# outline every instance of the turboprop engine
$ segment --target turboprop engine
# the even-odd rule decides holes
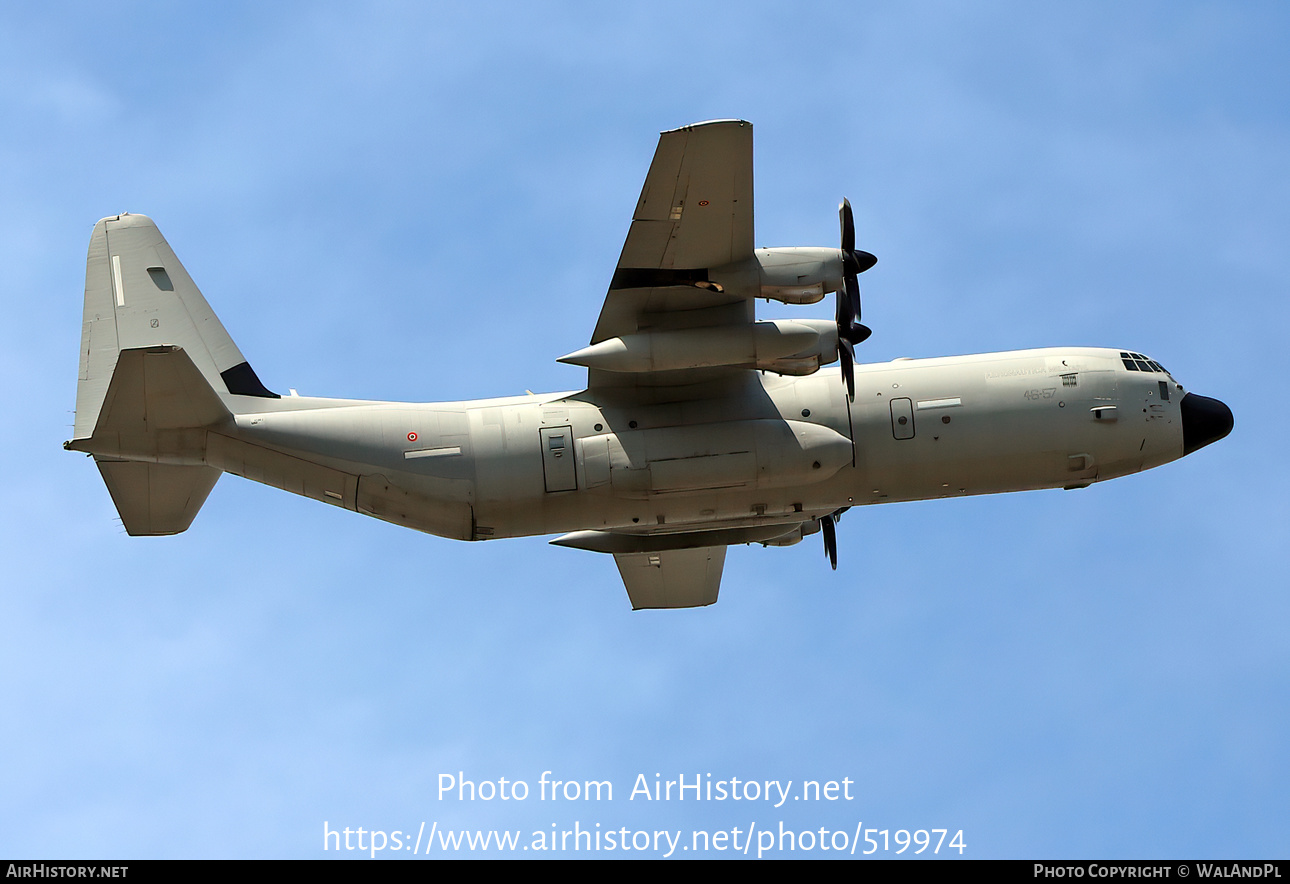
[[[807,375],[836,360],[838,351],[838,326],[828,320],[770,320],[739,327],[702,328],[674,331],[658,330],[614,337],[559,358],[559,362],[612,372],[651,372],[725,366],[761,369],[787,375]]]
[[[760,296],[791,304],[812,304],[822,300],[825,295],[843,288],[844,274],[844,259],[841,250],[815,247],[794,247],[790,248],[764,248],[756,250],[755,257],[758,267]]]

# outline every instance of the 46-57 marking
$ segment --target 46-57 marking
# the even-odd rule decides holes
[[[1057,388],[1032,389],[1025,391],[1024,398],[1028,400],[1050,399],[1055,395],[1056,389]]]

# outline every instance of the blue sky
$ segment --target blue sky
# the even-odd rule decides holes
[[[389,831],[439,827],[693,829],[735,827],[962,829],[971,857],[1261,857],[1287,854],[1288,717],[1286,417],[1276,398],[1286,359],[1290,178],[1290,13],[1278,3],[704,4],[225,4],[206,6],[128,3],[39,5],[0,12],[0,280],[5,322],[0,557],[0,855],[60,857],[321,857],[322,824]],[[1064,345],[1129,347],[1165,363],[1187,388],[1228,401],[1237,419],[1233,436],[1183,461],[1073,494],[1057,491],[869,508],[842,519],[839,572],[830,572],[815,538],[791,549],[732,548],[719,604],[699,611],[631,614],[611,558],[547,546],[543,538],[470,545],[424,536],[225,476],[188,533],[172,538],[127,538],[93,465],[59,446],[71,433],[85,248],[95,220],[124,210],[151,214],[267,385],[313,395],[431,401],[580,388],[584,373],[554,359],[587,343],[660,129],[723,116],[755,123],[758,245],[833,245],[841,196],[855,204],[860,244],[881,260],[864,278],[867,360]],[[856,800],[793,806],[627,801],[635,776],[852,780]],[[615,800],[577,805],[438,800],[439,774],[536,782],[547,769],[560,779],[613,781]]]

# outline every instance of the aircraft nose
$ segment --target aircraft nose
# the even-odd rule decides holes
[[[1184,447],[1184,455],[1189,454],[1228,435],[1232,430],[1234,423],[1233,414],[1226,404],[1217,399],[1187,393],[1183,397],[1180,404],[1183,425]]]

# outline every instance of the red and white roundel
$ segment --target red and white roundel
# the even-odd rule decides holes
[[[417,432],[409,432],[407,435],[407,440],[410,442],[416,442],[418,438]]]

